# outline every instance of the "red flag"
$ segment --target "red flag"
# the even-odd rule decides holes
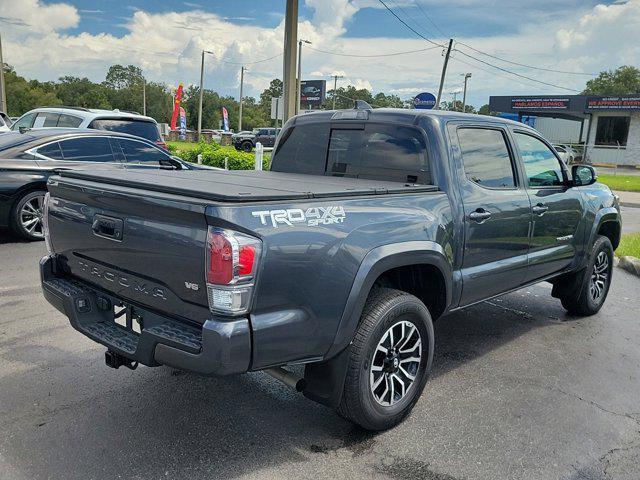
[[[182,94],[183,90],[183,85],[179,84],[178,88],[176,91],[174,103],[174,107],[171,119],[170,128],[172,130],[176,130],[176,125],[180,111],[180,107]]]

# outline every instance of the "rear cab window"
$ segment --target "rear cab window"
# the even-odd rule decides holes
[[[339,124],[335,123],[301,124],[283,133],[272,163],[272,170],[285,172],[349,177],[423,184],[432,184],[425,139],[417,127],[391,124],[370,123],[363,124]]]
[[[126,118],[121,119],[107,118],[95,119],[90,123],[89,128],[97,129],[129,134],[144,138],[153,142],[159,142],[161,139],[158,127],[156,123],[151,121]]]

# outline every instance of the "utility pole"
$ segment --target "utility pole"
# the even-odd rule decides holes
[[[444,61],[439,88],[435,106],[434,109],[439,109],[440,105],[441,97],[445,79],[446,75],[446,71],[453,43],[453,39],[450,38]]]
[[[295,46],[297,42],[298,14],[298,0],[287,0],[286,4],[285,21],[284,49],[283,76],[283,122],[286,122],[290,117],[294,115],[297,103],[295,98],[296,90],[296,55]]]
[[[336,110],[337,87],[337,79],[340,78],[345,78],[341,75],[333,75],[334,80],[334,84],[332,104],[332,110]]]
[[[143,115],[146,116],[146,80],[143,76],[142,81],[142,86],[143,104]]]
[[[310,44],[312,43],[310,41],[302,39],[298,41],[298,61],[297,84],[297,103],[296,114],[300,113],[301,103],[301,81],[302,67],[301,69],[302,63],[302,47],[303,43]]]
[[[3,58],[3,52],[2,48],[1,35],[0,38],[0,91],[1,89],[0,97],[0,110],[5,113],[7,113],[7,105],[5,83],[5,79],[4,75],[5,71],[5,66]]]
[[[467,83],[469,78],[471,78],[472,74],[470,73],[465,73],[464,76],[463,100],[462,105],[462,111],[464,114],[466,105]]]
[[[205,50],[203,50],[201,56],[201,70],[200,74],[199,95],[198,120],[197,127],[197,138],[199,142],[201,134],[202,126],[203,102],[203,91],[204,69],[204,64]]]
[[[243,88],[244,74],[245,68],[243,65],[241,68],[240,89],[239,111],[238,130],[238,132],[242,131],[242,124],[243,102]]]

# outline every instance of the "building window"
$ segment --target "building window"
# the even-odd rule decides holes
[[[612,116],[598,116],[595,145],[626,146],[630,121],[630,117]]]

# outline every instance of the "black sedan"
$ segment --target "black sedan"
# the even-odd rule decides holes
[[[10,227],[15,233],[29,240],[42,240],[44,236],[42,220],[43,205],[47,181],[56,169],[93,169],[116,168],[169,169],[187,169],[198,168],[172,156],[149,141],[135,136],[95,130],[73,129],[35,129],[22,132],[11,132],[0,134],[0,227]]]

